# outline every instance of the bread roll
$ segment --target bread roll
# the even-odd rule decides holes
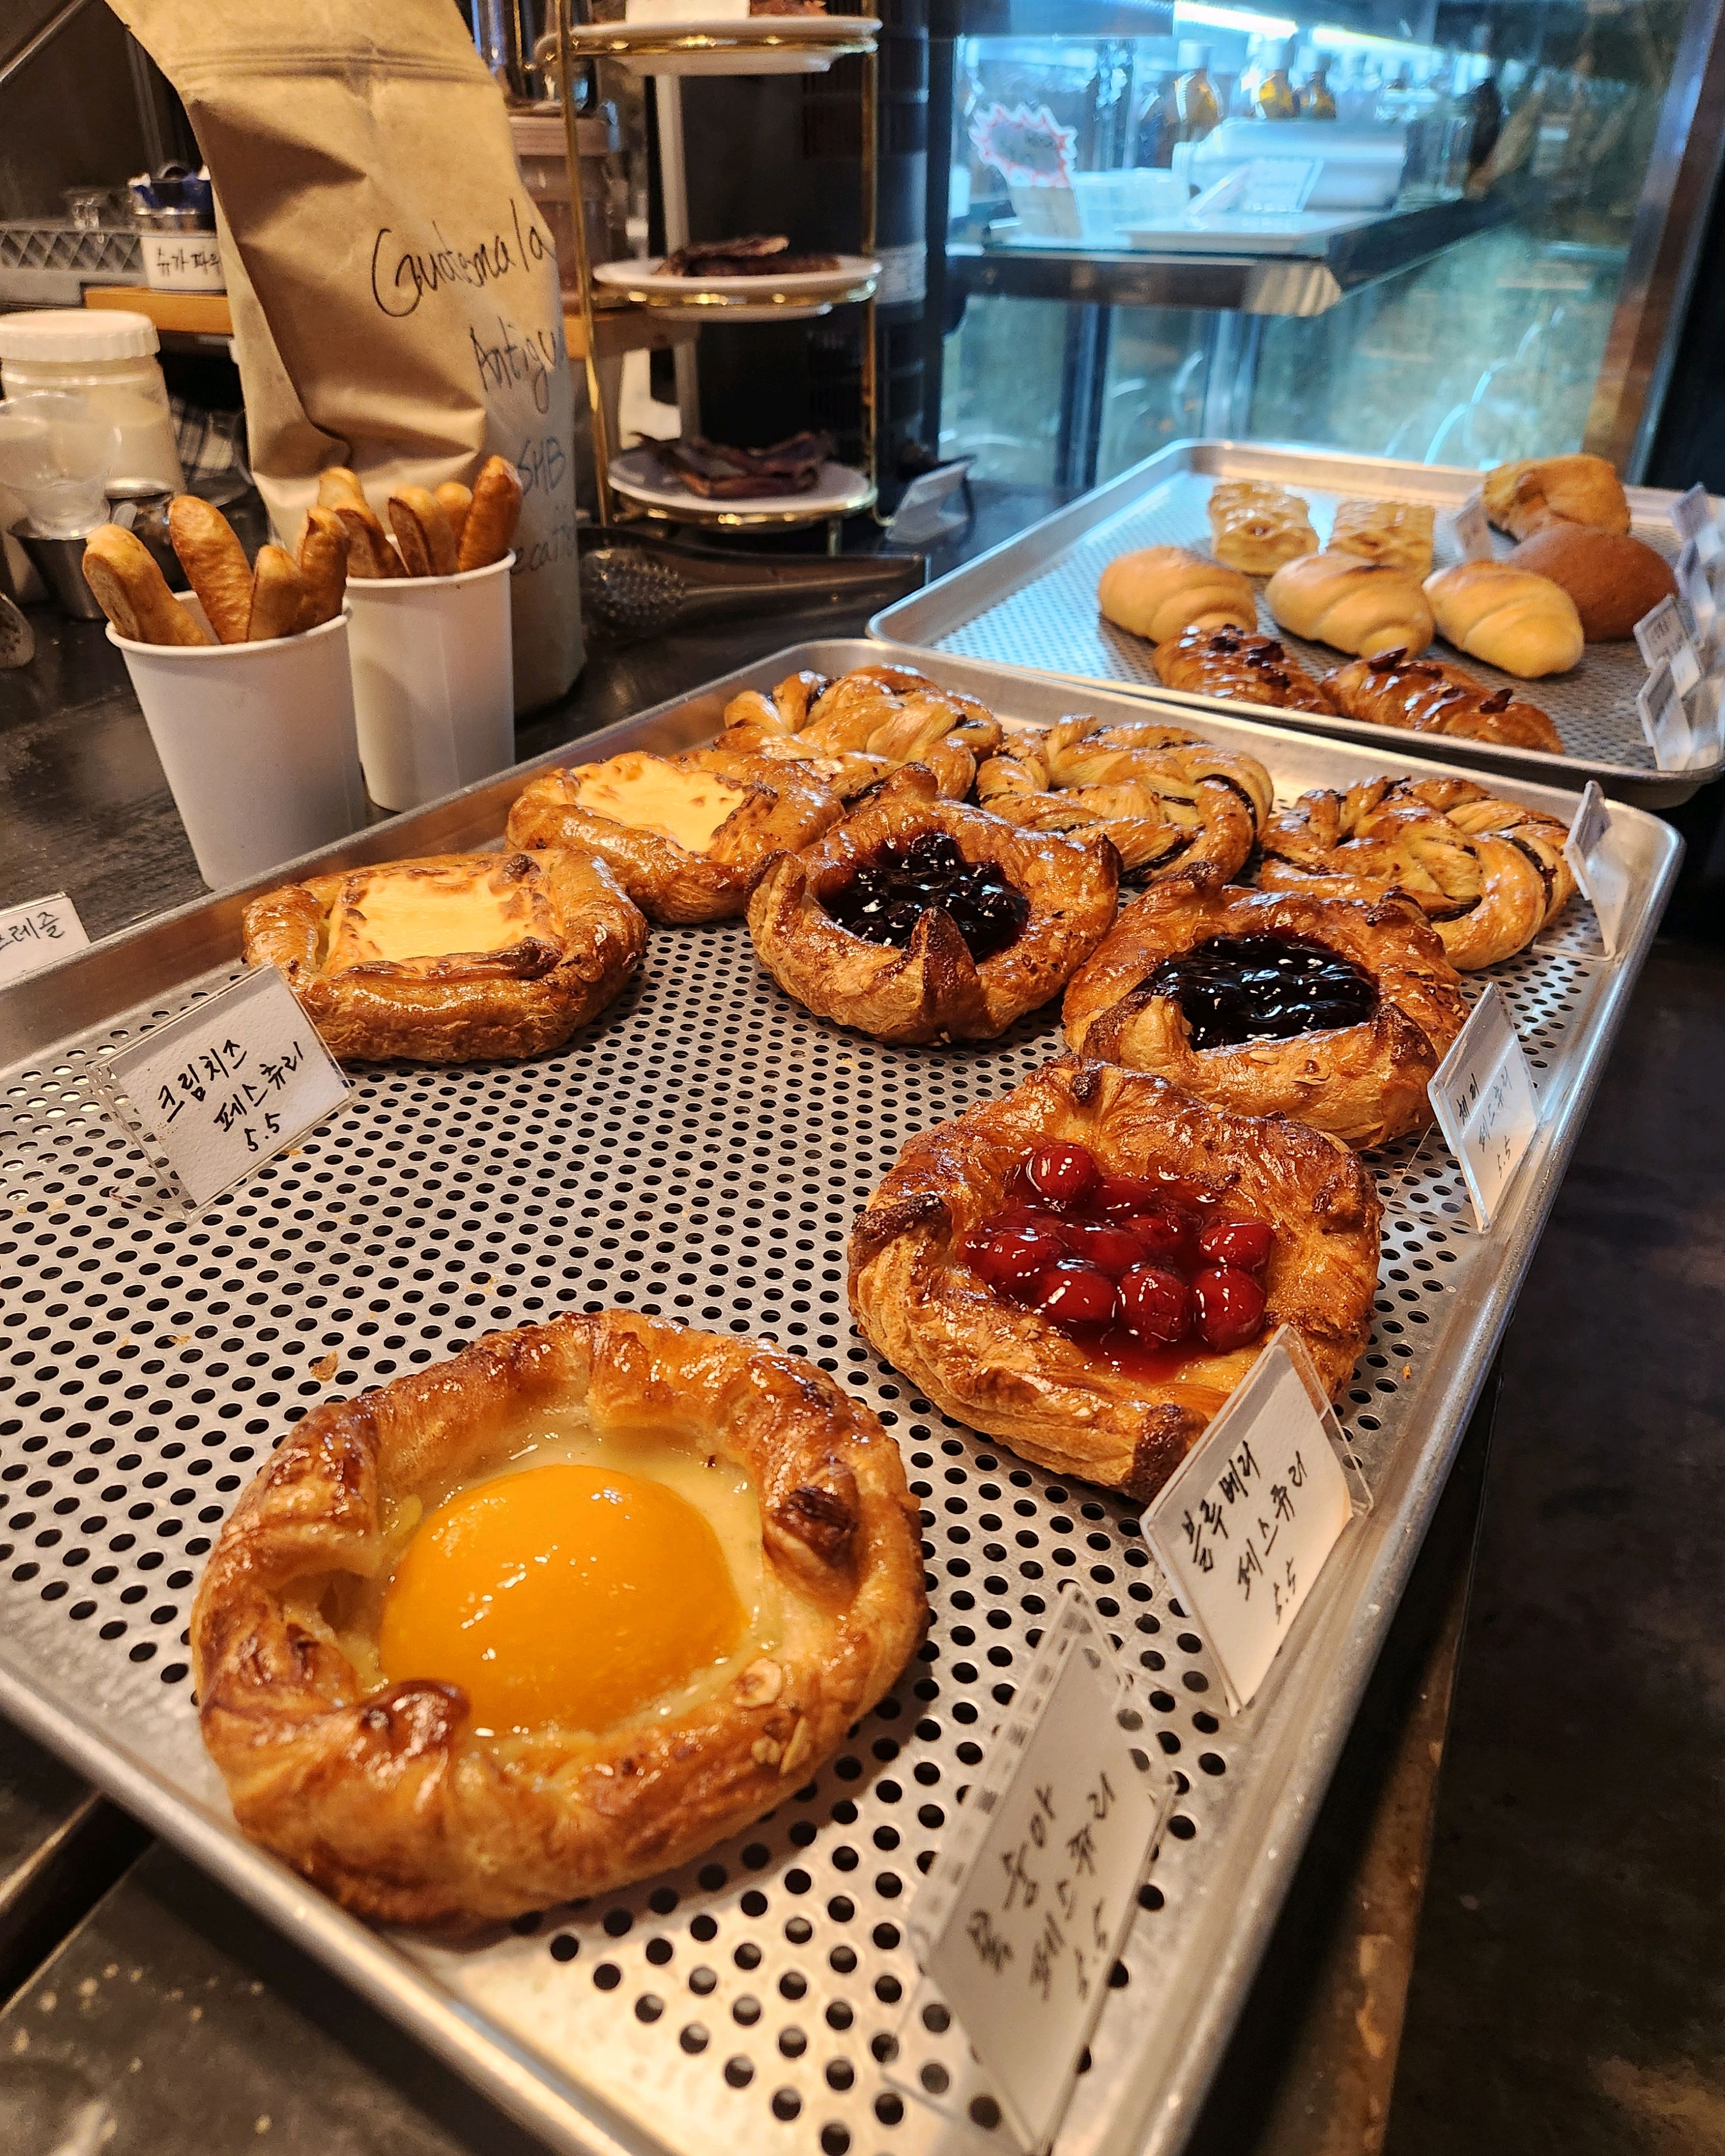
[[[1430,505],[1398,501],[1348,497],[1338,503],[1332,528],[1332,549],[1384,562],[1422,578],[1432,570],[1435,511]]]
[[[1176,636],[1192,627],[1215,628],[1228,625],[1255,630],[1258,617],[1251,588],[1237,572],[1186,548],[1165,545],[1141,550],[1116,558],[1106,566],[1097,585],[1098,605],[1104,616],[1117,626],[1157,643]]]
[[[1486,474],[1481,491],[1489,521],[1522,541],[1553,521],[1564,521],[1627,535],[1630,528],[1630,516],[1624,490],[1611,464],[1598,456],[1579,454],[1553,458],[1522,459],[1497,467]]]
[[[1629,535],[1554,521],[1521,542],[1507,558],[1509,565],[1538,574],[1561,586],[1574,603],[1587,641],[1618,641],[1631,637],[1635,624],[1666,597],[1676,595],[1676,580],[1669,563],[1651,547]]]
[[[1304,499],[1262,481],[1246,480],[1219,482],[1213,488],[1207,507],[1216,558],[1236,569],[1267,575],[1290,560],[1316,552],[1319,544]]]
[[[1569,670],[1580,661],[1585,646],[1581,621],[1570,595],[1552,580],[1505,562],[1474,560],[1458,562],[1426,579],[1425,586],[1440,632],[1460,649],[1522,679]]]
[[[1365,656],[1398,648],[1414,657],[1429,645],[1434,629],[1433,613],[1418,581],[1401,569],[1341,552],[1327,551],[1286,564],[1270,581],[1265,598],[1277,624],[1295,635],[1327,643],[1343,651]]]

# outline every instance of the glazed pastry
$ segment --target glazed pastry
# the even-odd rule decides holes
[[[246,963],[278,965],[332,1054],[346,1060],[408,1059],[431,1062],[525,1058],[558,1046],[609,1004],[639,967],[647,943],[646,923],[603,864],[577,853],[439,855],[313,877],[263,895],[247,906],[242,928]]]
[[[873,1414],[803,1357],[613,1310],[493,1334],[443,1364],[313,1411],[290,1430],[223,1527],[196,1596],[190,1635],[202,1730],[243,1830],[352,1910],[381,1922],[461,1928],[603,1892],[681,1864],[785,1800],[890,1687],[919,1639],[927,1612],[916,1519],[896,1447]]]
[[[1002,737],[999,721],[976,699],[942,687],[914,670],[885,664],[856,669],[834,680],[807,670],[779,681],[769,696],[754,690],[742,692],[726,706],[718,747],[813,763],[815,772],[845,799],[851,798],[904,764],[917,761],[933,771],[943,796],[964,799],[974,783],[978,759],[995,749]]]
[[[1100,834],[1079,839],[1020,830],[988,813],[942,799],[926,767],[899,770],[825,837],[802,852],[774,857],[748,901],[747,921],[757,956],[782,988],[814,1013],[893,1042],[992,1039],[1055,994],[1106,932],[1115,916],[1119,869],[1113,847]]]
[[[1560,586],[1574,602],[1587,642],[1625,640],[1632,636],[1635,624],[1665,598],[1676,596],[1676,583],[1670,564],[1651,547],[1632,536],[1555,521],[1545,525],[1512,550],[1504,565],[1538,574]]]
[[[1255,574],[1268,574],[1291,561],[1317,552],[1318,542],[1303,499],[1273,485],[1249,480],[1219,482],[1213,487],[1207,507],[1216,558],[1233,568]]]
[[[808,844],[843,814],[842,800],[813,768],[715,747],[663,757],[642,750],[625,751],[603,762],[546,772],[529,783],[511,809],[507,828],[511,844],[534,847],[572,847],[599,855],[651,920],[668,923],[696,922],[741,916],[760,865],[773,853]]]
[[[1583,657],[1584,639],[1579,615],[1568,593],[1551,580],[1502,561],[1469,560],[1458,562],[1428,578],[1425,586],[1440,633],[1463,651],[1523,679],[1571,670]]]
[[[1351,653],[1367,654],[1396,648],[1416,656],[1430,643],[1434,626],[1431,608],[1419,583],[1404,570],[1333,551],[1307,557],[1277,572],[1266,588],[1266,602],[1277,624],[1293,634]]]
[[[870,1344],[943,1412],[1050,1468],[1147,1499],[1159,1489],[1256,1359],[1264,1337],[1281,1323],[1296,1329],[1332,1397],[1344,1385],[1368,1337],[1377,1281],[1380,1207],[1371,1178],[1341,1142],[1289,1118],[1238,1116],[1183,1093],[1160,1077],[1068,1056],[1037,1071],[1010,1093],[911,1139],[858,1222],[851,1241],[850,1307]]]
[[[1133,903],[1068,986],[1063,1012],[1067,1045],[1088,1056],[1158,1073],[1186,1091],[1240,1115],[1289,1114],[1357,1147],[1373,1147],[1430,1121],[1426,1087],[1467,1014],[1459,979],[1435,930],[1399,896],[1370,902],[1206,887],[1174,880]]]
[[[1106,834],[1114,844],[1126,873],[1153,878],[1202,869],[1219,883],[1238,873],[1251,852],[1258,828],[1272,805],[1272,783],[1262,764],[1243,752],[1213,747],[1189,731],[1148,721],[1111,723],[1076,715],[1045,731],[1010,734],[978,774],[977,792],[982,804],[1024,829]]]
[[[1140,550],[1111,561],[1102,572],[1097,586],[1097,604],[1105,619],[1130,633],[1160,643],[1194,627],[1205,630],[1229,624],[1248,629],[1256,627],[1256,606],[1251,588],[1237,571],[1183,547],[1164,545]]]
[[[1411,660],[1397,649],[1355,660],[1325,675],[1323,685],[1337,712],[1368,722],[1562,754],[1563,741],[1547,713],[1517,698],[1508,687],[1491,693],[1462,670],[1427,657]]]
[[[1394,781],[1383,778],[1359,783],[1344,795],[1322,789],[1308,793],[1265,828],[1258,881],[1262,888],[1365,899],[1398,891],[1413,900],[1435,927],[1451,964],[1464,973],[1512,957],[1560,912],[1575,888],[1566,866],[1558,872],[1565,829],[1553,819],[1503,802],[1465,780]],[[1458,820],[1450,808],[1465,809],[1467,820]],[[1492,826],[1505,817],[1505,836]]]
[[[1230,628],[1210,630],[1192,629],[1172,642],[1160,644],[1153,656],[1158,676],[1168,688],[1227,700],[1325,714],[1334,709],[1327,694],[1276,639]]]
[[[1431,505],[1392,500],[1346,498],[1337,505],[1330,542],[1331,548],[1398,567],[1422,580],[1432,570],[1435,511]]]
[[[1553,522],[1567,522],[1622,534],[1629,533],[1632,521],[1627,500],[1615,469],[1606,459],[1590,454],[1579,454],[1546,459],[1524,459],[1499,466],[1486,473],[1481,487],[1483,504],[1490,521],[1519,541]]]

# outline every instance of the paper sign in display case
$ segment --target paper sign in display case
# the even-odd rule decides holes
[[[709,2156],[767,2145],[806,2156],[1008,2146],[1003,2108],[979,2087],[957,2122],[907,2088],[896,2046],[918,1983],[911,1908],[1010,1704],[1034,1676],[1064,1579],[1079,1580],[1115,1642],[1174,1793],[1056,2148],[1079,2156],[1178,2149],[1229,2032],[1550,1207],[1674,874],[1678,842],[1656,818],[1619,803],[1610,825],[1634,894],[1609,957],[1579,901],[1543,940],[1493,971],[1538,1086],[1538,1128],[1486,1235],[1477,1232],[1456,1163],[1433,1135],[1372,1158],[1386,1210],[1373,1334],[1338,1410],[1373,1500],[1350,1519],[1250,1705],[1230,1715],[1203,1626],[1174,1609],[1130,1502],[1055,1478],[946,1419],[860,1342],[846,1312],[845,1247],[854,1219],[910,1135],[1005,1090],[1060,1049],[1053,1007],[986,1046],[890,1048],[811,1018],[766,978],[740,923],[656,931],[637,984],[566,1050],[520,1066],[359,1065],[341,1111],[190,1219],[144,1214],[125,1195],[148,1165],[102,1113],[92,1074],[235,974],[243,891],[226,893],[96,946],[2,995],[4,1222],[0,1222],[0,1705],[560,2148]],[[194,1582],[222,1520],[294,1414],[441,1359],[485,1330],[615,1304],[799,1350],[877,1410],[901,1446],[921,1513],[933,1623],[900,1682],[834,1759],[753,1828],[675,1873],[458,1945],[366,1928],[240,1840],[198,1738],[185,1643]],[[829,675],[904,653],[859,640],[803,644],[598,735],[583,751],[684,747],[711,737],[729,696],[805,667]],[[325,850],[320,869],[498,842],[521,770]],[[1188,710],[1200,732],[1260,757],[1283,798],[1384,769],[1384,750]],[[1070,703],[1070,685],[954,657],[934,670],[1013,721],[1047,724]],[[1575,797],[1533,783],[1516,790],[1568,820]],[[1143,703],[1098,692],[1099,712],[1132,719]],[[1430,773],[1442,764],[1395,752],[1394,767]]]

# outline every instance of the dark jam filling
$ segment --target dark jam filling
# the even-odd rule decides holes
[[[1262,1220],[1224,1214],[1211,1194],[1176,1179],[1111,1176],[1083,1147],[1050,1142],[1024,1155],[1007,1177],[1001,1205],[974,1227],[963,1246],[965,1258],[993,1294],[1039,1312],[1091,1354],[1147,1383],[1166,1383],[1205,1354],[1224,1353],[1256,1343],[1267,1323],[1263,1276],[1274,1250],[1274,1231]]]
[[[850,882],[822,900],[829,916],[855,935],[870,942],[906,948],[924,911],[938,906],[952,918],[975,963],[994,956],[1016,941],[1029,921],[1029,900],[991,863],[968,864],[947,833],[927,832],[906,843],[891,842],[857,870]]]
[[[1147,983],[1152,994],[1177,1000],[1187,1020],[1194,1049],[1232,1046],[1258,1037],[1286,1038],[1317,1029],[1348,1026],[1370,1019],[1377,1005],[1377,990],[1371,976],[1331,949],[1300,939],[1266,935],[1214,937],[1161,963]]]

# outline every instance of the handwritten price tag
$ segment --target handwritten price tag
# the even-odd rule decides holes
[[[1645,735],[1654,751],[1657,767],[1662,770],[1681,770],[1690,762],[1693,747],[1687,714],[1668,663],[1662,661],[1653,668],[1635,699]]]
[[[1684,542],[1673,567],[1680,595],[1688,609],[1697,645],[1704,648],[1710,641],[1717,622],[1717,605],[1698,541],[1691,538]]]
[[[1453,516],[1452,525],[1456,543],[1463,560],[1489,559],[1492,555],[1490,530],[1481,493],[1476,492]]]
[[[1282,1327],[1141,1521],[1142,1529],[1181,1601],[1194,1614],[1219,1667],[1230,1711],[1237,1713],[1255,1697],[1354,1507],[1348,1479],[1330,1433],[1332,1424],[1296,1335]]]
[[[1695,542],[1702,562],[1712,562],[1722,551],[1721,537],[1706,487],[1697,483],[1677,497],[1670,507],[1670,519],[1680,541]]]
[[[910,1930],[925,1977],[901,2026],[894,2077],[921,2100],[960,2118],[982,2097],[996,2104],[1022,2148],[1043,2149],[1058,2129],[1137,1906],[1137,1892],[1173,1791],[1106,1629],[1081,1587],[1066,1583],[1028,1682],[998,1732],[989,1756],[910,1913]]]
[[[1251,160],[1245,169],[1245,181],[1233,208],[1249,214],[1265,215],[1296,213],[1304,209],[1322,170],[1319,162],[1279,157]]]
[[[1444,1137],[1462,1169],[1481,1231],[1489,1229],[1500,1201],[1533,1140],[1539,1118],[1532,1074],[1502,991],[1494,981],[1487,984],[1428,1087],[1429,1098]]]
[[[1668,595],[1635,624],[1635,635],[1645,664],[1651,672],[1662,660],[1667,664],[1680,696],[1687,695],[1702,678],[1702,668],[1674,598]]]
[[[278,970],[260,968],[113,1057],[105,1066],[105,1082],[110,1098],[167,1167],[194,1209],[211,1202],[326,1117],[347,1098],[349,1085]]]
[[[64,893],[54,894],[0,911],[0,986],[28,975],[89,944],[90,940],[72,901]]]
[[[1589,781],[1565,840],[1564,855],[1582,891],[1594,908],[1606,956],[1613,955],[1620,947],[1630,901],[1633,880],[1620,825],[1614,825],[1610,806],[1597,783]]]

